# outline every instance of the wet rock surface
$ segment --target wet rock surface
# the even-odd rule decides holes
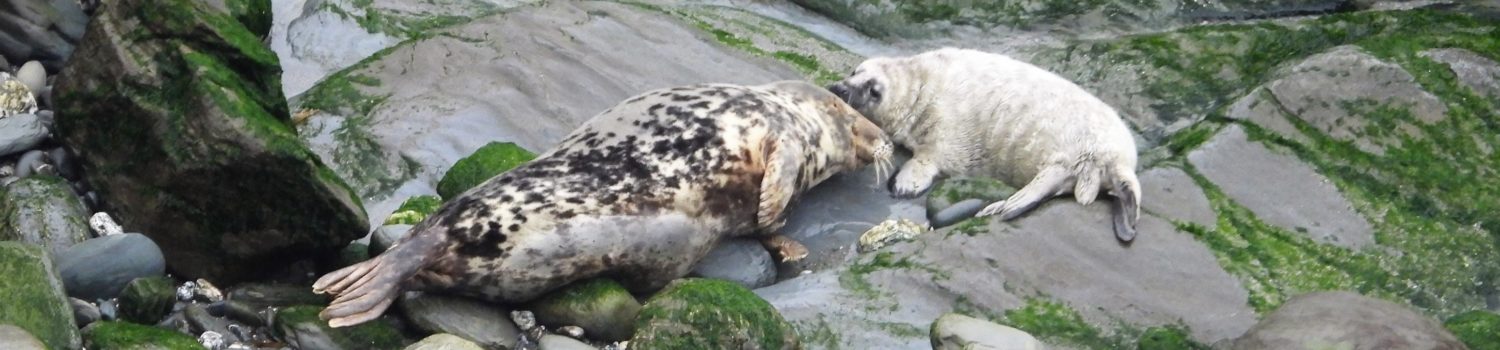
[[[402,315],[416,328],[424,332],[450,334],[472,342],[486,348],[514,348],[519,332],[515,324],[509,318],[510,310],[487,303],[459,297],[417,293],[406,293],[397,306]]]
[[[102,237],[85,241],[57,254],[54,259],[63,282],[71,296],[87,300],[108,299],[114,297],[130,283],[138,278],[164,275],[165,265],[162,251],[152,240],[141,234],[123,234]]]
[[[63,291],[63,284],[59,279],[49,255],[43,248],[31,244],[16,242],[0,242],[0,274],[6,277],[0,279],[0,301],[5,307],[0,309],[0,324],[12,325],[34,336],[50,349],[78,349],[81,345],[78,331],[69,302]]]
[[[1291,299],[1271,313],[1244,336],[1234,341],[1233,349],[1316,349],[1328,347],[1362,349],[1385,348],[1432,349],[1457,349],[1465,346],[1437,322],[1404,306],[1347,292],[1319,292],[1299,296]]]
[[[67,181],[55,176],[38,175],[24,177],[5,186],[0,193],[0,240],[16,240],[40,245],[48,248],[50,253],[59,254],[76,244],[90,238],[90,232],[84,221],[87,211],[81,200],[68,186]]]

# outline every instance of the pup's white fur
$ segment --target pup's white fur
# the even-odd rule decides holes
[[[891,188],[900,198],[921,194],[942,176],[979,176],[995,178],[1021,189],[1009,198],[987,206],[977,216],[1000,215],[1005,221],[1015,218],[1050,197],[1072,193],[1080,204],[1090,204],[1103,188],[1114,195],[1115,234],[1121,241],[1132,241],[1139,212],[1140,187],[1135,172],[1137,153],[1131,132],[1113,108],[1067,79],[1035,66],[1001,55],[966,49],[945,48],[912,56],[872,58],[860,64],[853,75],[830,88],[887,132],[894,141],[911,149],[915,156],[903,165]]]

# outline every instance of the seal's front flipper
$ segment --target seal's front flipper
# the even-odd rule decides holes
[[[799,261],[804,258],[809,254],[808,249],[804,245],[792,238],[778,234],[774,234],[761,238],[762,245],[774,255],[780,257],[780,261],[785,262]]]
[[[975,217],[982,217],[994,215],[1000,215],[1001,220],[1008,221],[1034,208],[1042,202],[1056,195],[1061,192],[1069,176],[1067,171],[1061,167],[1053,166],[1042,169],[1029,183],[1005,200],[993,203],[979,212]]]
[[[313,292],[320,294],[332,294],[336,299],[320,313],[320,319],[329,320],[329,327],[341,327],[359,324],[379,317],[392,303],[401,291],[401,286],[436,256],[441,249],[441,237],[431,234],[424,234],[419,231],[373,259],[329,273],[314,283]]]
[[[931,188],[941,172],[934,162],[920,154],[903,164],[891,186],[892,195],[896,198],[905,199],[914,198]]]
[[[768,141],[763,151],[766,157],[763,175],[760,185],[756,228],[762,233],[772,233],[777,231],[786,224],[786,210],[795,195],[801,190],[796,182],[801,171],[801,159],[797,156],[804,152],[792,142]]]

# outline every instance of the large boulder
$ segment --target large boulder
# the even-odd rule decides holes
[[[0,240],[18,240],[47,247],[51,253],[56,254],[77,243],[89,238],[89,228],[85,222],[85,217],[88,213],[83,203],[63,179],[53,176],[37,175],[23,178],[4,187],[0,192]]]
[[[81,345],[70,304],[63,292],[63,287],[48,255],[43,248],[21,242],[0,242],[0,277],[0,306],[0,324],[12,324],[34,335],[52,349],[78,349]]]
[[[615,341],[628,340],[632,334],[631,327],[643,307],[625,288],[615,281],[604,278],[596,278],[574,283],[553,292],[533,302],[531,308],[534,312],[538,323],[555,329],[566,326],[580,326],[589,338],[606,341]]]
[[[630,341],[631,348],[646,349],[732,348],[741,349],[800,349],[797,331],[767,302],[743,287],[733,282],[709,279],[685,279],[673,282],[647,302],[636,321],[635,335]]]
[[[71,0],[0,0],[0,56],[18,65],[29,60],[40,60],[50,72],[59,70],[84,34],[89,18],[79,6],[79,2]]]
[[[171,269],[183,276],[232,283],[260,276],[307,257],[337,257],[336,251],[368,230],[360,203],[349,188],[296,138],[280,87],[278,60],[251,29],[270,19],[232,11],[213,1],[114,1],[102,7],[73,60],[58,79],[56,91],[60,107],[56,131],[78,154],[90,182],[126,227],[144,232],[163,245]]]
[[[1415,349],[1464,349],[1464,345],[1437,322],[1405,306],[1348,292],[1317,292],[1294,297],[1266,317],[1246,334],[1234,342],[1234,349]]]

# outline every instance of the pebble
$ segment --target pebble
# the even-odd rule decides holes
[[[50,163],[56,167],[60,176],[71,181],[78,181],[78,173],[76,168],[76,164],[72,162],[72,158],[68,152],[63,147],[58,147],[47,152]]]
[[[175,294],[178,300],[183,301],[191,301],[197,293],[197,285],[193,280],[185,282],[177,288]]]
[[[20,113],[0,118],[0,156],[10,155],[32,149],[48,136],[50,126],[40,117],[34,114],[26,113]]]
[[[266,318],[255,308],[248,304],[235,300],[225,300],[222,305],[224,310],[223,314],[236,321],[242,322],[248,325],[257,327],[266,326],[267,324]]]
[[[10,177],[15,175],[15,165],[7,163],[8,164],[0,165],[0,177]]]
[[[33,93],[29,90],[25,84],[16,79],[0,78],[0,118],[7,118],[14,115],[34,113],[38,110],[37,102]]]
[[[508,310],[489,303],[463,297],[411,292],[403,294],[396,308],[416,328],[428,333],[443,333],[452,334],[474,342],[486,348],[512,348],[519,331],[511,319],[506,317]]]
[[[98,236],[106,236],[122,234],[124,233],[122,227],[114,221],[110,215],[104,212],[98,212],[93,214],[89,220],[90,226]]]
[[[309,287],[283,284],[246,283],[237,286],[229,292],[227,299],[244,304],[252,309],[261,310],[275,306],[314,305],[326,305],[328,301],[327,297],[313,293]]]
[[[46,153],[39,150],[32,150],[23,153],[16,163],[16,171],[15,175],[18,177],[26,177],[36,173],[39,167],[46,164]]]
[[[75,298],[69,298],[70,304],[73,310],[76,326],[81,328],[93,323],[99,321],[102,317],[99,307],[86,301]]]
[[[906,219],[899,220],[887,220],[878,225],[874,226],[859,237],[858,248],[859,252],[868,252],[876,250],[886,245],[897,242],[910,240],[921,234],[931,229]]]
[[[216,302],[224,300],[223,294],[219,289],[208,281],[200,278],[196,280],[197,289],[196,290],[196,297],[205,299],[209,302]]]
[[[225,341],[223,335],[212,331],[208,331],[200,335],[198,339],[199,343],[209,350],[224,350],[226,347]]]
[[[240,342],[236,342],[225,348],[228,350],[254,350],[255,348],[249,345]]]
[[[528,331],[536,327],[536,322],[535,315],[529,311],[518,310],[516,311],[512,311],[510,315],[512,320],[519,330],[524,331]]]
[[[371,237],[369,248],[369,252],[370,256],[376,256],[387,250],[399,240],[407,235],[412,227],[412,225],[384,225],[377,229]]]
[[[449,334],[435,334],[425,338],[418,342],[406,347],[405,350],[480,350],[484,348],[474,343],[457,336]]]
[[[31,91],[38,94],[45,89],[46,85],[47,72],[41,63],[36,61],[30,61],[23,64],[16,72],[15,79],[19,81],[23,84]]]
[[[602,350],[627,350],[628,348],[629,341],[621,341],[619,342],[611,343],[602,348]]]
[[[539,346],[541,350],[596,350],[597,348],[572,338],[558,335],[549,334],[542,337],[539,342]]]
[[[776,273],[776,266],[769,252],[757,241],[750,239],[737,238],[723,241],[710,252],[694,266],[691,273],[696,276],[728,280],[742,285],[748,288],[753,289],[769,285],[775,281]]]
[[[157,245],[145,236],[137,233],[129,233],[85,240],[68,248],[54,258],[68,295],[87,300],[114,298],[130,281],[141,277],[160,276],[164,274],[165,262],[161,251]]]
[[[971,218],[985,207],[988,203],[981,199],[967,199],[954,204],[938,212],[930,217],[931,224],[934,228],[938,228],[956,224]]]
[[[578,326],[563,326],[557,330],[559,334],[565,335],[569,337],[577,339],[581,339],[584,337],[585,333],[584,329]]]
[[[98,303],[98,308],[102,319],[110,321],[116,320],[118,317],[118,313],[117,302],[114,300],[105,300]]]

